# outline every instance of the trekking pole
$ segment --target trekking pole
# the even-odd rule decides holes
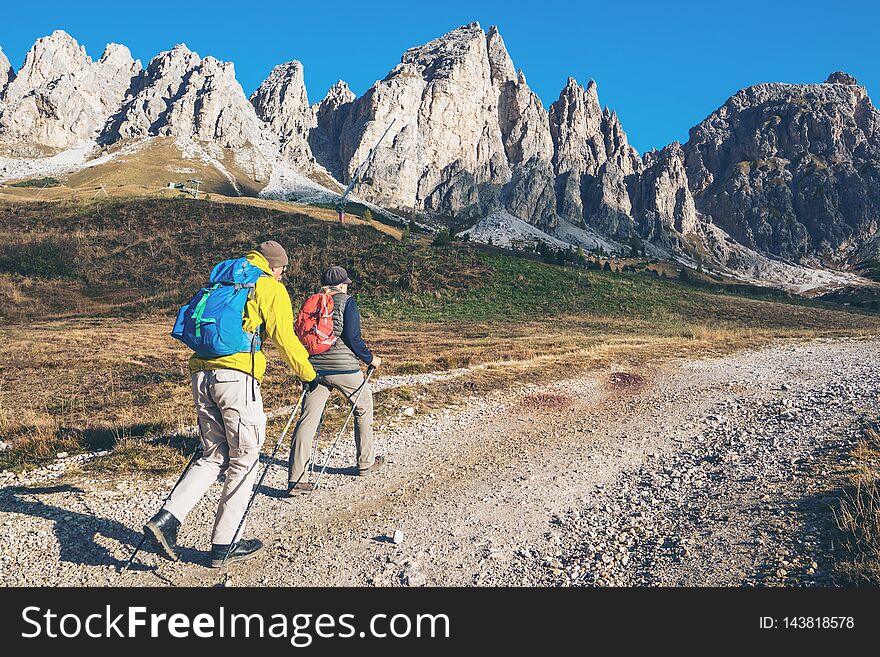
[[[166,503],[191,467],[194,462],[201,451],[201,446],[199,446],[193,453],[185,468],[167,495],[162,504],[162,507]],[[120,574],[126,571],[131,565],[147,539],[147,536],[145,532],[142,539],[124,566],[119,571]]]
[[[358,401],[372,374],[376,368],[372,366],[369,366],[364,381],[359,388],[356,396],[352,404],[352,408],[345,421],[342,428],[336,437],[332,445],[319,474],[316,479],[314,487],[309,493],[310,494],[318,489],[319,484],[325,470],[335,451],[336,446],[340,438],[345,431],[349,422],[354,414]]]
[[[220,566],[222,568],[226,561],[239,533],[243,526],[257,494],[275,457],[276,454],[289,430],[298,409],[303,406],[305,395],[307,390],[304,385],[303,391],[297,403],[294,408],[288,421],[275,446],[259,479],[254,488],[244,513],[227,548]]]
[[[315,461],[317,454],[317,450],[319,446],[320,436],[322,428],[325,412],[322,411],[317,430],[314,438],[312,442],[308,466],[307,465],[309,472],[308,481],[312,483],[316,470],[315,465]]]

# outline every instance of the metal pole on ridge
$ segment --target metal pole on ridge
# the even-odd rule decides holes
[[[335,206],[340,223],[344,223],[347,198],[355,186],[360,180],[372,161],[379,146],[396,121],[396,118],[394,118],[368,153],[365,159],[357,168],[344,192]]]
[[[226,561],[233,546],[235,545],[237,537],[243,526],[251,508],[259,489],[262,484],[279,448],[288,432],[298,409],[303,405],[306,392],[306,388],[304,387],[299,399],[293,410],[289,419],[274,448],[264,469],[262,474],[254,487],[252,494],[244,513],[228,546],[220,567],[224,566]]]

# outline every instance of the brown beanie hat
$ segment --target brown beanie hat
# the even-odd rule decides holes
[[[270,267],[273,268],[283,267],[289,263],[289,259],[286,250],[277,242],[273,240],[268,240],[260,244],[258,248],[259,252],[266,258]]]

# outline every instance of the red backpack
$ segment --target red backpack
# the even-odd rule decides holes
[[[310,355],[315,355],[325,352],[336,342],[337,338],[333,333],[333,319],[334,303],[331,294],[317,293],[306,299],[299,312],[294,325],[295,333]]]

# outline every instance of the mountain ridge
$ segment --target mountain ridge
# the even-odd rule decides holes
[[[234,178],[246,171],[249,182],[234,189],[262,188],[261,195],[295,200],[329,198],[347,181],[393,118],[395,123],[357,191],[364,200],[406,216],[464,230],[502,211],[572,245],[592,248],[595,233],[625,245],[635,240],[651,243],[660,255],[715,266],[720,273],[742,272],[753,252],[795,267],[848,269],[875,248],[880,212],[880,115],[853,76],[837,71],[821,84],[760,83],[739,91],[689,132],[689,141],[638,155],[615,112],[601,105],[594,80],[583,87],[571,76],[548,109],[528,85],[523,71],[515,68],[498,29],[471,23],[405,52],[397,66],[358,97],[340,80],[320,102],[310,104],[300,61],[280,63],[248,98],[237,81],[233,64],[197,55],[181,44],[154,57],[145,68],[122,46],[109,44],[100,60],[94,63],[72,37],[60,30],[35,42],[19,72],[12,70],[0,49],[0,145],[8,156],[0,159],[0,181],[31,170],[35,172],[88,166],[90,145],[107,150],[143,139],[170,137],[185,150],[188,143]]]

